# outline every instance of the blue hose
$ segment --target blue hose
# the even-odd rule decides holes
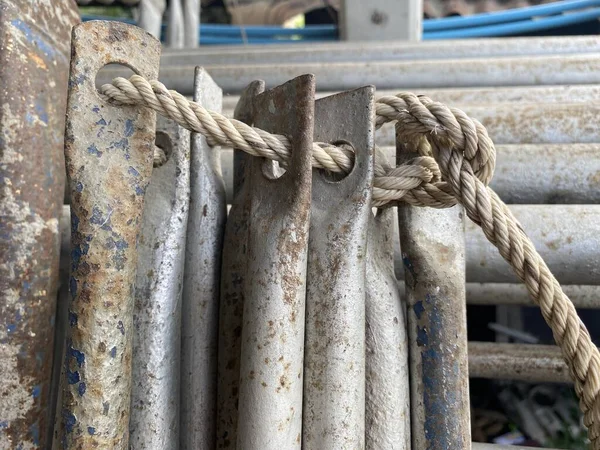
[[[453,39],[518,35],[525,33],[561,27],[578,23],[586,22],[600,18],[600,8],[595,8],[591,10],[577,13],[561,15],[537,20],[528,20],[488,26],[471,28],[458,29],[435,32],[423,33],[423,40]]]
[[[481,26],[500,23],[504,23],[523,19],[527,19],[538,16],[557,14],[567,11],[585,8],[595,6],[600,6],[600,0],[575,0],[573,1],[559,1],[548,4],[509,10],[500,12],[486,13],[463,17],[454,17],[423,20],[423,29],[424,32]]]

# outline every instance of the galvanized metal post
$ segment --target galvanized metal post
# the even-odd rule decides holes
[[[199,46],[200,28],[201,0],[183,0],[184,37],[184,46],[187,48],[195,48]]]
[[[135,290],[132,385],[131,416],[129,424],[131,448],[175,450],[179,449],[179,411],[182,293],[190,192],[190,133],[172,121],[160,117],[157,123],[156,144],[164,153],[167,161],[153,169],[151,178],[145,194],[141,233],[137,244],[138,260]]]
[[[306,334],[303,427],[303,449],[363,449],[365,445],[365,337],[366,255],[373,172],[374,110],[374,87],[365,87],[354,91],[346,92],[317,100],[315,110],[315,141],[346,143],[355,149],[355,162],[353,171],[341,181],[334,182],[321,172],[314,171],[307,280]]]
[[[401,297],[394,270],[394,222],[396,215],[392,208],[378,210],[375,216],[370,218],[369,227],[369,238],[367,246],[366,293],[366,422],[365,426],[366,448],[374,450],[407,449],[411,448],[410,433],[410,397],[408,341],[406,329],[406,305]]]
[[[306,268],[311,199],[312,149],[315,80],[313,75],[304,75],[257,96],[254,101],[254,121],[256,126],[270,132],[288,136],[292,145],[290,162],[286,172],[280,177],[272,162],[254,157],[249,163],[248,182],[250,186],[247,255],[248,261],[243,314],[240,372],[237,448],[253,450],[301,449],[302,413],[305,296],[306,292]]]
[[[465,249],[463,212],[461,207],[440,210],[403,205],[398,208],[401,247],[405,276],[410,354],[412,448],[416,450],[426,450],[469,449],[471,445],[470,430],[470,412],[468,380],[465,283]],[[399,162],[405,161],[415,155],[406,151],[399,141],[397,147]]]
[[[72,203],[72,271],[70,281],[71,301],[65,367],[66,373],[61,415],[62,447],[68,449],[95,447],[121,449],[128,448],[130,406],[134,292],[137,259],[136,242],[141,231],[144,194],[151,176],[155,136],[155,114],[148,109],[112,106],[99,97],[95,85],[95,75],[107,63],[125,64],[148,79],[157,79],[161,44],[141,29],[116,22],[87,22],[73,28],[72,53],[65,142],[65,151]]]
[[[219,291],[223,237],[227,213],[225,189],[220,167],[220,152],[218,148],[211,148],[201,134],[193,133],[191,155],[191,192],[185,261],[186,268],[184,281],[181,353],[181,432],[179,442],[183,450],[214,450],[216,435],[217,375],[218,326],[219,320]],[[214,111],[221,111],[222,91],[202,68],[196,68],[195,79],[195,101]]]
[[[241,343],[242,325],[245,296],[245,281],[247,277],[249,201],[249,189],[247,177],[247,161],[250,157],[241,151],[234,151],[235,157],[234,190],[232,204],[226,224],[222,258],[219,322],[218,357],[217,427],[217,449],[235,449],[237,444]],[[264,81],[255,81],[245,88],[235,109],[234,117],[246,123],[253,123],[253,109],[252,105],[254,97],[264,91]]]
[[[59,229],[65,179],[63,153],[64,119],[70,50],[68,44],[70,28],[79,21],[75,2],[61,0],[50,2],[32,2],[20,0],[0,0],[0,448],[46,448],[49,443],[51,387],[53,356],[55,307],[58,287],[60,238]]]

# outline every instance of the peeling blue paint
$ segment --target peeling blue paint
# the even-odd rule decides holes
[[[77,292],[77,280],[72,276],[71,275],[69,282],[69,287],[71,295],[71,298],[74,300],[76,296]],[[77,264],[78,266],[80,255],[80,253],[78,248],[74,248],[72,252],[72,257],[75,265],[75,258],[74,254],[78,255],[77,256]],[[75,314],[75,325],[76,323],[77,317]],[[71,320],[71,316],[69,316],[69,320]],[[71,326],[75,326],[72,323]]]
[[[91,144],[87,149],[87,152],[96,156],[101,157],[103,153],[100,151],[98,149],[95,144]]]
[[[144,195],[145,190],[138,185],[136,185],[135,188],[136,195]]]
[[[76,349],[72,348],[72,346],[69,347],[69,352],[70,356],[74,358],[77,362],[78,367],[81,368],[85,362],[85,354],[82,352]]]
[[[12,324],[7,324],[6,329],[7,327],[7,331],[9,334],[14,332],[16,329],[16,325],[11,323]]]
[[[71,433],[72,432],[74,427],[77,422],[76,417],[69,411],[65,409],[64,408],[62,412],[63,420],[67,433]]]
[[[113,359],[114,358],[116,357],[116,353],[117,349],[114,345],[110,351],[110,355]]]
[[[85,394],[86,390],[86,385],[84,382],[80,382],[78,386],[78,393],[81,397]]]
[[[44,40],[42,36],[39,35],[30,28],[28,24],[21,20],[17,19],[13,19],[11,22],[12,25],[19,30],[24,34],[27,41],[34,44],[48,56],[54,57],[59,56],[55,48]]]
[[[96,431],[94,427],[88,426],[87,430],[89,435],[94,435]]]
[[[94,106],[92,109],[93,112],[98,113],[100,110],[101,109],[97,106]]]
[[[130,166],[129,165],[128,172],[128,173],[133,175],[137,177],[140,175],[139,173],[134,167]]]
[[[107,123],[104,118],[100,118],[100,120],[99,120],[94,124],[98,125],[105,126],[107,125]]]
[[[124,326],[122,321],[118,321],[118,323],[117,327],[121,333],[122,335],[126,335],[125,334]]]
[[[84,75],[80,75],[75,78],[70,78],[68,84],[69,88],[73,88],[76,86],[83,84],[83,83],[85,80],[86,79]],[[77,109],[75,106],[73,109]]]
[[[39,397],[41,393],[41,386],[39,385],[35,385],[32,389],[32,397],[35,399]]]
[[[72,372],[69,370],[67,370],[67,380],[70,385],[76,384],[80,382],[80,375],[78,371]]]
[[[74,214],[72,210],[71,212],[71,230],[72,234],[75,234],[78,230],[78,228],[80,221],[77,215]]]
[[[40,444],[39,440],[40,438],[40,434],[39,425],[36,421],[35,423],[31,424],[29,428],[29,432],[31,436],[32,441],[35,446],[39,446]]]
[[[82,183],[81,182],[77,182],[75,188],[76,192],[82,193],[80,192],[82,192],[84,187]]]
[[[9,424],[8,425],[8,421],[4,420],[5,421],[0,421],[0,429],[4,429],[8,428]]]
[[[127,119],[125,123],[125,136],[128,137],[132,136],[134,132],[133,120],[131,119]]]
[[[72,327],[76,326],[78,322],[78,318],[77,314],[71,311],[68,312],[69,323],[71,327]]]
[[[422,301],[417,301],[413,307],[413,309],[416,315],[417,319],[421,319],[422,314],[425,310],[424,306]]]
[[[38,116],[39,120],[41,120],[44,124],[48,125],[48,115],[44,106],[42,103],[37,102],[34,104],[34,108]]]
[[[108,221],[104,219],[103,216],[102,212],[98,206],[94,206],[92,210],[92,215],[89,220],[90,220],[90,223],[98,225],[103,225],[103,224]]]

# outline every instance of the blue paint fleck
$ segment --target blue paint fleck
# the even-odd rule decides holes
[[[25,117],[25,119],[29,125],[33,124],[35,120],[34,116],[29,112],[26,112]]]
[[[116,356],[117,349],[115,345],[110,351],[110,356],[113,358],[117,357]]]
[[[78,386],[78,392],[79,396],[83,396],[85,394],[86,390],[86,384],[83,382],[81,382]]]
[[[115,241],[115,245],[118,250],[123,250],[129,247],[127,242],[123,239],[119,239],[121,240]]]
[[[75,78],[70,78],[68,84],[70,88],[83,84],[86,78],[85,77],[82,73],[81,75],[79,75]],[[75,106],[73,109],[77,109]]]
[[[69,370],[67,370],[67,379],[69,384],[71,385],[76,384],[79,382],[80,382],[80,375],[78,371],[72,372]]]
[[[0,429],[4,429],[8,428],[8,421],[4,420],[6,421],[1,421],[0,424]]]
[[[88,426],[87,430],[89,434],[93,436],[94,435],[96,430],[95,429],[94,427]]]
[[[126,335],[125,334],[124,326],[122,321],[118,321],[118,323],[117,327],[121,333],[122,335]]]
[[[43,104],[36,102],[34,106],[34,108],[38,116],[39,120],[41,120],[44,124],[48,125],[48,115],[45,108]]]
[[[39,439],[40,435],[39,424],[36,422],[29,427],[29,432],[31,436],[33,443],[35,446],[39,446]]]
[[[39,49],[43,51],[46,55],[51,56],[55,56],[57,53],[53,46],[49,45],[43,38],[36,33],[23,21],[18,19],[11,20],[11,23],[14,27],[20,30],[25,36],[28,42],[36,44]]]
[[[71,296],[72,299],[74,299],[77,293],[77,281],[72,275],[70,278],[69,284]],[[78,265],[80,254],[79,250],[80,249],[76,248],[72,250],[72,257],[75,265],[75,256],[73,255],[78,255],[77,258],[77,263]],[[75,323],[76,325],[77,318],[75,315]],[[69,317],[69,320],[71,320],[71,317]]]
[[[20,312],[20,311],[17,310],[15,313],[15,318],[16,322],[20,322],[22,320],[22,316]],[[27,283],[28,285],[30,284],[28,283]],[[24,283],[25,285],[25,282]]]
[[[70,346],[69,351],[70,356],[76,359],[78,367],[81,368],[85,362],[85,354],[82,352],[78,350],[71,347]]]
[[[13,333],[16,329],[16,325],[14,324],[7,324],[7,332],[9,333]]]
[[[131,119],[127,119],[125,123],[125,136],[128,137],[132,136],[134,132],[133,120]]]
[[[71,231],[74,235],[78,230],[79,222],[80,222],[78,216],[72,213],[71,216]]]
[[[101,109],[97,106],[94,106],[92,109],[93,112],[98,113],[100,110]]]
[[[418,301],[413,307],[413,309],[416,315],[417,319],[421,319],[422,314],[425,310],[424,306],[422,301]]]
[[[63,419],[67,433],[71,433],[77,421],[74,415],[69,411],[65,409],[63,409],[62,413]]]
[[[135,189],[136,195],[143,195],[145,191],[144,189],[137,185],[136,184]]]
[[[81,182],[77,182],[77,183],[75,187],[76,192],[82,192],[84,187],[82,183]]]
[[[97,156],[100,157],[102,156],[102,152],[98,150],[98,149],[95,144],[91,144],[87,149],[88,154],[89,153]]]
[[[102,118],[94,124],[99,125],[106,126],[107,124],[107,123],[104,118]]]
[[[427,328],[418,326],[417,329],[417,345],[420,347],[427,346],[429,342],[428,339]]]
[[[134,167],[130,166],[129,165],[128,172],[128,173],[133,175],[137,177],[140,175],[139,173]]]
[[[105,221],[102,216],[102,211],[97,207],[99,206],[94,206],[92,210],[92,215],[90,219],[90,223],[98,225],[102,225]]]
[[[32,390],[32,394],[33,398],[37,398],[40,396],[41,392],[41,388],[39,385],[35,385]]]
[[[68,312],[69,323],[71,327],[72,327],[76,326],[78,322],[78,318],[77,314],[71,311]]]

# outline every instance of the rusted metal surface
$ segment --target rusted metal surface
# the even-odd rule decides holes
[[[192,138],[191,161],[191,190],[185,262],[186,269],[183,288],[183,306],[181,352],[181,432],[179,441],[182,450],[214,450],[216,434],[217,376],[217,364],[221,255],[227,210],[224,184],[220,170],[220,153],[218,148],[211,148],[201,134],[193,133]],[[195,100],[207,108],[217,112],[221,110],[222,91],[204,70],[197,68],[195,75]]]
[[[311,199],[312,149],[315,79],[310,75],[304,75],[254,98],[254,121],[256,126],[270,132],[287,135],[292,145],[290,164],[285,173],[279,177],[271,162],[256,158],[249,161],[248,182],[250,187],[247,255],[248,261],[243,314],[239,396],[238,449],[299,449],[301,445],[304,336],[304,319],[306,284],[306,268]]]
[[[497,145],[496,171],[490,185],[507,204],[600,204],[600,144],[591,144],[545,144]],[[226,187],[228,202],[231,203],[233,187],[233,153],[231,149],[226,149],[221,152],[221,165]],[[395,160],[395,147],[379,147],[383,154],[387,156],[388,161],[393,165]]]
[[[551,345],[541,345],[483,342],[469,342],[468,346],[469,374],[471,378],[484,378],[506,380],[519,380],[539,383],[550,382],[573,383],[559,347]]]
[[[164,151],[167,161],[154,169],[144,197],[144,207],[142,217],[142,227],[137,246],[138,260],[135,290],[133,351],[130,432],[130,447],[137,449],[152,449],[177,450],[179,446],[179,415],[181,327],[183,275],[190,194],[190,133],[172,121],[159,117],[156,130],[156,144]]]
[[[412,448],[416,450],[439,450],[468,448],[470,444],[470,413],[468,380],[465,281],[465,246],[463,212],[460,206],[439,210],[404,205],[398,208],[402,259],[406,281],[405,288],[408,310],[408,329],[409,339],[412,424]],[[402,145],[398,142],[398,156],[400,163],[416,155],[405,151]]]
[[[161,66],[193,64],[225,65],[314,63],[391,61],[410,60],[440,60],[482,57],[486,58],[561,54],[566,55],[589,53],[600,53],[600,39],[596,36],[563,36],[561,37],[546,37],[474,39],[450,40],[422,42],[370,42],[350,43],[346,42],[312,43],[308,46],[273,45],[204,47],[192,50],[184,50],[166,51],[161,58]]]
[[[235,93],[252,79],[263,79],[268,86],[277,85],[303,73],[313,73],[319,80],[320,90],[338,90],[351,89],[367,83],[375,85],[379,89],[395,89],[399,86],[412,90],[419,88],[482,87],[549,85],[572,84],[600,84],[600,53],[517,57],[449,59],[443,61],[444,77],[439,76],[440,61],[432,59],[427,60],[359,62],[333,62],[284,64],[277,63],[277,70],[273,70],[273,64],[254,64],[242,65],[236,64],[210,65],[203,63],[204,67],[226,93]],[[185,95],[191,94],[193,90],[191,79],[194,69],[192,65],[170,65],[161,67],[161,82]],[[116,76],[123,76],[123,71],[112,69],[102,74],[102,81],[109,81]]]
[[[242,324],[245,296],[245,281],[247,277],[248,242],[249,198],[250,187],[247,178],[247,163],[250,157],[241,151],[235,151],[234,195],[226,224],[222,257],[219,321],[218,360],[217,425],[217,449],[235,449],[237,444],[241,343]],[[253,109],[252,105],[254,97],[264,91],[264,82],[256,81],[248,86],[242,94],[235,113],[235,118],[251,125],[253,121]]]
[[[462,105],[452,105],[461,109],[471,117],[477,119],[484,125],[495,144],[555,144],[598,143],[600,139],[600,130],[593,125],[594,118],[600,113],[600,102],[585,102],[583,103],[537,103],[501,104],[484,106]],[[380,146],[393,146],[395,137],[393,126],[387,125],[378,130],[376,143]]]
[[[408,340],[406,330],[406,306],[400,295],[400,290],[395,278],[393,264],[394,226],[397,216],[391,208],[378,211],[376,216],[370,218],[369,229],[369,238],[367,246],[366,289],[366,418],[365,427],[366,449],[409,449],[411,445],[410,434],[410,397],[408,359]]]
[[[307,449],[346,449],[365,448],[365,348],[366,254],[373,173],[374,87],[365,87],[354,91],[345,92],[316,101],[314,141],[346,143],[355,148],[356,158],[353,171],[342,180],[334,182],[321,171],[314,171],[307,277],[305,373],[304,390],[303,432],[302,448]]]
[[[0,448],[47,448],[49,441],[52,364],[53,360],[55,310],[58,286],[60,237],[59,228],[65,179],[64,170],[63,143],[69,57],[69,33],[72,25],[79,21],[75,4],[67,0],[32,2],[21,0],[0,0]]]
[[[151,176],[155,135],[154,125],[155,114],[147,109],[111,106],[98,96],[94,81],[97,71],[107,63],[126,64],[148,79],[157,79],[160,43],[140,29],[115,22],[87,22],[73,29],[72,52],[65,143],[65,151],[72,202],[72,262],[70,284],[72,300],[69,310],[69,327],[67,338],[61,429],[62,447],[67,449],[104,448],[124,449],[128,448],[132,356],[134,290],[137,260],[136,241],[141,230],[144,193]]]

